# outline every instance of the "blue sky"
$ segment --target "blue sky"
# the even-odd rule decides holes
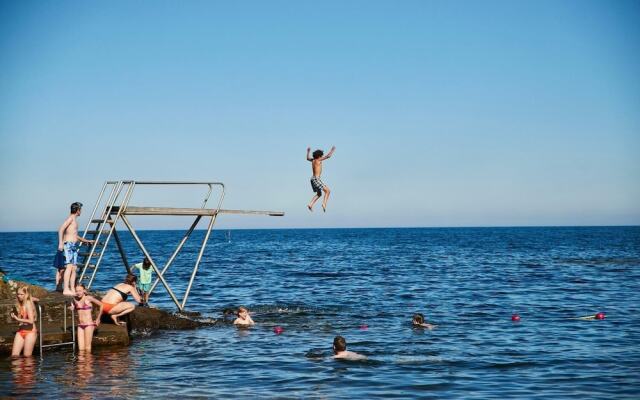
[[[225,228],[428,226],[604,225],[640,224],[640,3],[632,1],[439,2],[415,1],[162,2],[158,1],[7,1],[0,3],[0,231],[56,230],[74,200],[92,205],[105,179],[224,181],[227,186],[226,208],[285,210],[285,218],[226,216],[218,221]],[[323,178],[334,192],[327,213],[308,213],[310,165],[305,159],[306,146],[326,149],[337,146],[335,156],[326,162]],[[186,226],[189,221],[144,219],[139,227],[168,228]],[[168,200],[190,206],[187,194],[171,193]],[[141,204],[163,205],[151,194],[140,198]]]

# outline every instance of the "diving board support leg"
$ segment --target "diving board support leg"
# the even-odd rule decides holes
[[[167,270],[181,250],[184,245],[199,222],[202,216],[197,216],[195,220],[179,244],[174,252],[169,259],[166,264],[162,269],[161,274],[164,275]],[[156,278],[155,281],[150,289],[149,294],[150,296],[153,291],[159,282],[159,278]]]
[[[129,264],[123,247],[116,229],[114,225],[113,230],[113,235],[118,249],[123,262],[127,273],[131,273],[130,265]]]
[[[201,248],[197,259],[187,288],[184,297],[181,310],[185,307],[189,293],[191,289],[194,280],[202,257],[207,243],[214,224],[217,218],[217,212],[213,217],[212,215],[207,231],[203,240]],[[220,206],[219,203],[218,210]]]
[[[131,233],[134,239],[142,251],[144,255],[148,258],[150,262],[152,267],[159,278],[162,282],[170,296],[181,312],[183,308],[176,297],[173,292],[164,278],[161,274],[152,258],[144,246],[134,229],[124,214],[121,217],[123,222],[127,227]]]

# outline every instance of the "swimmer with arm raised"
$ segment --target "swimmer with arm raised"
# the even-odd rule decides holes
[[[239,317],[234,320],[233,324],[241,327],[245,327],[252,326],[255,324],[250,315],[249,314],[249,310],[245,307],[241,306],[238,308],[237,315]]]

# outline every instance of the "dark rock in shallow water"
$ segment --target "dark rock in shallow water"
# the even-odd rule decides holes
[[[170,313],[156,308],[138,307],[130,314],[131,328],[138,330],[157,330],[161,329],[180,330],[194,329],[202,326],[215,324],[217,321],[212,321],[200,319],[200,313]]]
[[[171,313],[157,308],[138,307],[131,313],[120,320],[127,322],[127,326],[116,326],[107,315],[102,315],[102,322],[94,334],[92,347],[113,346],[125,346],[130,344],[131,340],[130,335],[131,331],[150,333],[157,330],[182,330],[193,329],[203,326],[208,326],[216,324],[216,320],[201,318],[199,313],[188,312],[182,313]],[[32,295],[40,299],[39,304],[42,311],[42,318],[44,335],[43,340],[44,344],[50,344],[68,342],[72,340],[71,327],[71,312],[66,308],[67,330],[64,331],[65,304],[69,305],[69,298],[63,296],[57,292],[50,292],[39,286],[28,284]],[[15,284],[10,285],[0,280],[0,354],[10,354],[14,338],[18,325],[11,319],[10,314],[15,302]],[[63,349],[70,346],[57,347]],[[17,282],[18,286],[25,283]],[[37,353],[38,341],[36,347],[35,353]]]

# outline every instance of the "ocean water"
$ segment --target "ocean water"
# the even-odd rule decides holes
[[[92,355],[73,354],[70,349],[46,350],[44,359],[0,359],[0,395],[33,398],[149,398],[161,396],[193,398],[265,397],[282,398],[460,398],[468,399],[507,398],[640,398],[640,227],[547,228],[250,230],[218,231],[211,237],[186,308],[216,318],[224,308],[245,305],[254,313],[255,327],[242,331],[226,323],[191,331],[136,332],[130,348],[95,349]],[[56,233],[0,233],[0,266],[12,275],[42,285],[53,287],[52,257],[56,246]],[[166,275],[171,287],[182,296],[203,234],[198,231]],[[164,263],[183,234],[177,231],[145,231],[140,234],[156,262]],[[111,247],[92,288],[105,290],[122,279],[124,270],[115,247]],[[334,361],[330,355],[334,335],[345,336],[349,349],[366,355],[369,360],[358,362]],[[421,312],[438,327],[432,331],[411,328],[412,313]],[[159,307],[175,308],[165,290],[157,290],[150,301]],[[139,262],[142,256],[130,237],[122,233],[129,260]],[[606,320],[586,321],[571,318],[606,312]],[[511,313],[519,313],[521,322],[511,322]],[[285,332],[276,336],[273,327],[281,326]]]

